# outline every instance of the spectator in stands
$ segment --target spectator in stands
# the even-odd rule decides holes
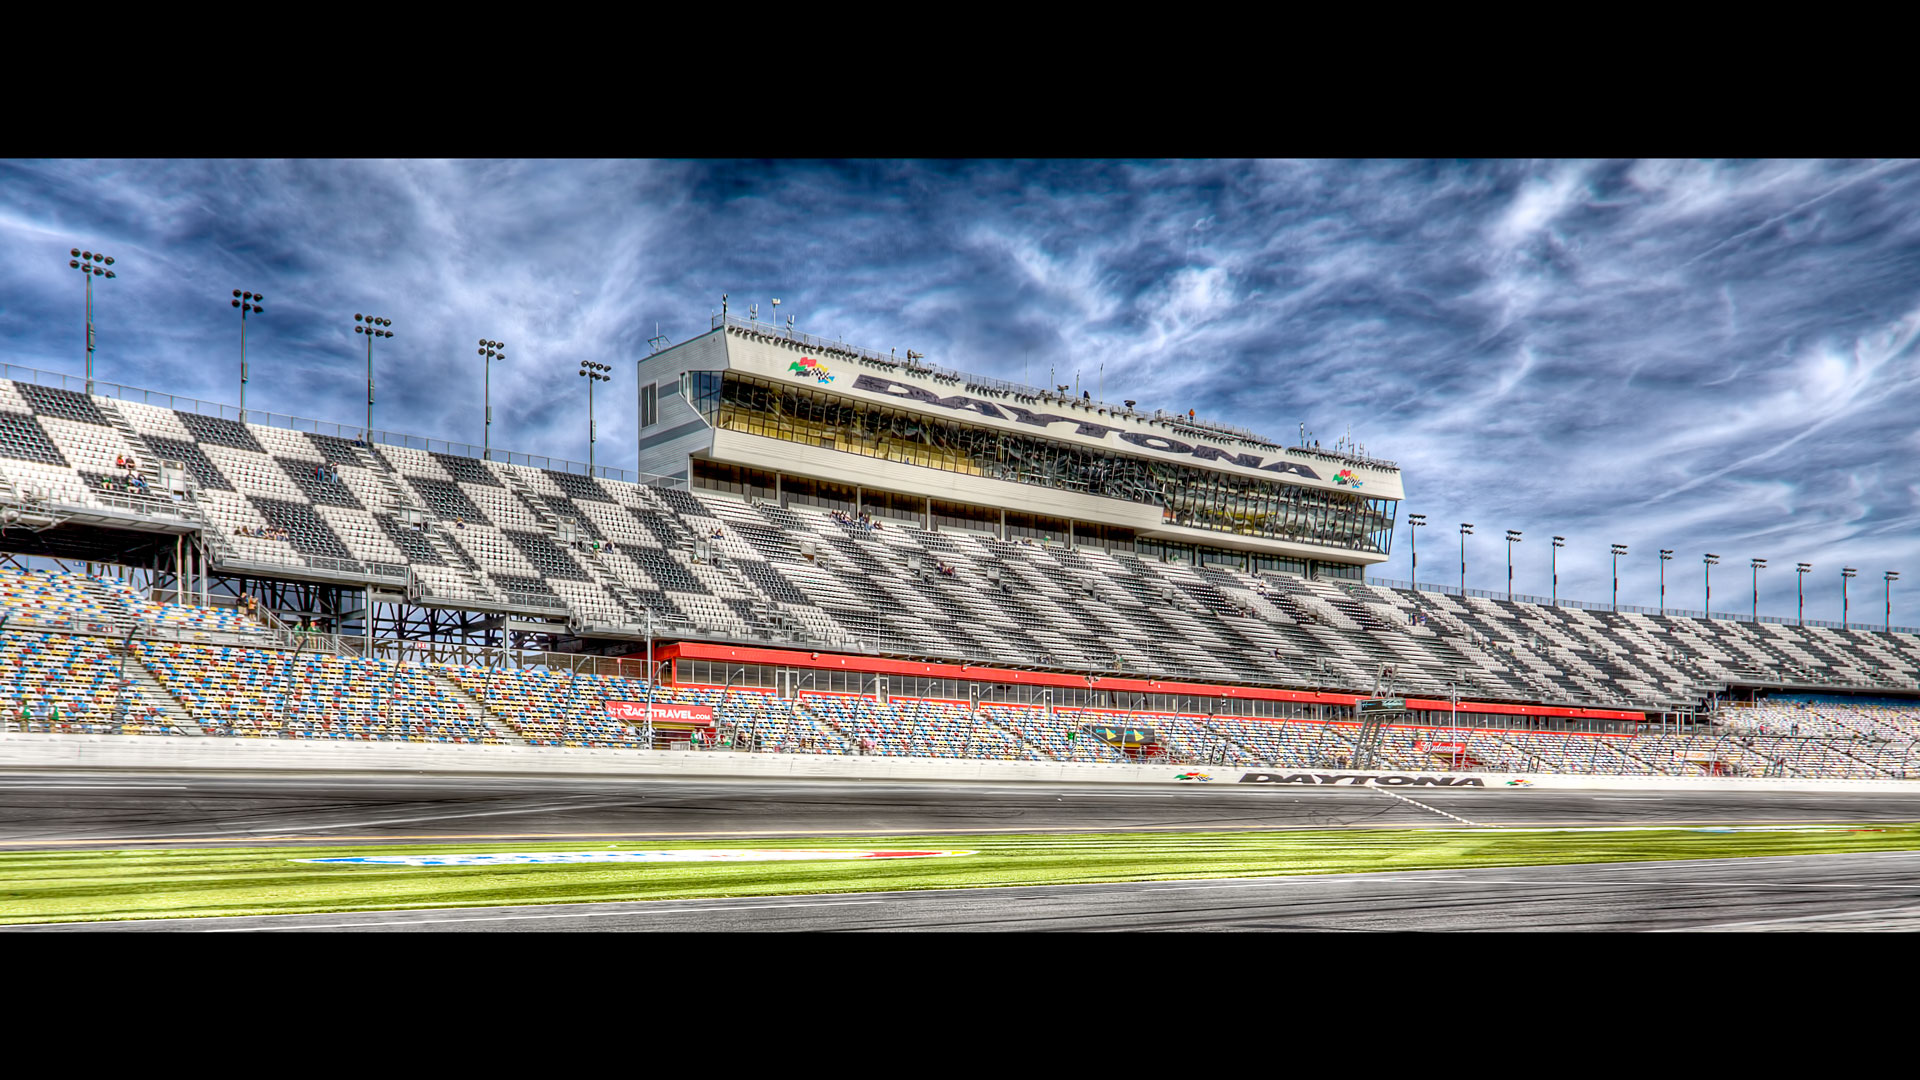
[[[456,517],[456,527],[460,529],[465,529],[464,519],[463,517]]]
[[[115,467],[121,469],[126,469],[126,463],[124,455],[116,455]]]

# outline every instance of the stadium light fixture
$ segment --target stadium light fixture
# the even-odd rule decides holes
[[[1512,561],[1512,550],[1515,543],[1521,542],[1522,536],[1521,530],[1506,529],[1507,555],[1508,599],[1511,604],[1513,595],[1512,584],[1513,580]]]
[[[1612,598],[1611,609],[1617,613],[1618,574],[1617,565],[1620,556],[1628,553],[1628,546],[1616,543],[1609,546],[1611,550],[1613,571]]]
[[[246,390],[249,379],[249,372],[246,356],[246,331],[247,317],[249,313],[263,313],[261,303],[263,295],[234,288],[232,295],[231,306],[239,310],[241,317],[241,332],[239,421],[243,424],[247,422],[246,397]]]
[[[1847,588],[1847,582],[1857,575],[1856,568],[1846,567],[1842,569],[1843,603],[1843,631],[1848,629],[1849,616]]]
[[[1702,557],[1705,568],[1705,615],[1709,620],[1711,616],[1711,599],[1710,570],[1712,566],[1718,564],[1719,558],[1716,554],[1706,554]]]
[[[392,324],[391,319],[356,313],[354,332],[365,335],[367,344],[367,401],[365,439],[370,448],[372,444],[372,413],[375,400],[375,385],[373,376],[372,349],[373,340],[377,337],[391,338],[394,334],[389,328]]]
[[[1553,536],[1551,540],[1550,561],[1551,582],[1550,587],[1550,606],[1557,607],[1557,551],[1565,546],[1565,538],[1561,536]]]
[[[594,445],[597,439],[597,431],[594,417],[593,388],[595,383],[601,381],[611,381],[612,366],[596,362],[582,360],[577,375],[587,379],[589,406],[589,476],[594,475]]]
[[[484,415],[483,432],[483,460],[490,460],[490,432],[492,421],[490,402],[490,374],[492,362],[506,360],[504,342],[487,339],[479,339],[477,352],[483,361],[483,411]]]
[[[1664,597],[1665,593],[1664,578],[1665,563],[1674,559],[1674,551],[1670,549],[1660,549],[1659,555],[1660,561],[1660,614],[1664,617]]]
[[[1768,559],[1764,558],[1750,558],[1750,565],[1752,572],[1753,588],[1751,621],[1757,623],[1757,580],[1758,570],[1766,568]]]
[[[1883,571],[1883,577],[1886,587],[1886,606],[1884,631],[1891,634],[1891,583],[1899,578],[1899,571]]]
[[[1460,527],[1461,543],[1461,579],[1460,594],[1463,598],[1466,594],[1466,564],[1464,552],[1464,542],[1466,537],[1472,535],[1473,525],[1469,523],[1461,523]]]
[[[112,279],[117,275],[111,268],[116,259],[98,252],[75,248],[70,250],[69,267],[81,272],[86,282],[85,301],[85,391],[91,396],[93,390],[93,375],[95,340],[92,291],[95,278]]]
[[[1804,576],[1812,570],[1812,564],[1801,562],[1796,565],[1797,583],[1797,624],[1804,627]]]
[[[1408,514],[1408,521],[1410,529],[1410,541],[1412,561],[1412,583],[1414,591],[1418,592],[1417,575],[1417,529],[1426,526],[1426,518],[1424,514]],[[1129,408],[1133,403],[1129,402]]]

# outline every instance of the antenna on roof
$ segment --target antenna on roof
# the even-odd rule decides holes
[[[659,325],[656,321],[656,335],[647,340],[650,347],[651,353],[657,353],[663,348],[670,344],[670,339],[659,332]]]

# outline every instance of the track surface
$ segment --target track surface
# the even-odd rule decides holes
[[[0,774],[0,850],[160,846],[588,838],[787,837],[1067,831],[1301,829],[1480,825],[1727,825],[1920,821],[1920,794],[1600,793],[1423,789],[1407,797],[1369,789],[1283,789],[1237,785],[1131,790],[1072,786],[358,776],[83,774]],[[1339,930],[1920,929],[1920,851],[1867,854],[814,896],[102,923],[10,928],[30,932],[116,930],[640,930]]]
[[[12,927],[25,932],[148,931],[802,931],[1423,930],[1920,930],[1920,852],[1420,872],[703,900],[225,918]]]
[[[378,842],[436,839],[773,837],[1007,832],[1398,827],[1459,824],[1514,825],[1708,825],[1920,821],[1920,794],[1642,793],[1429,789],[1404,797],[1373,789],[1305,789],[1233,784],[1160,789],[1077,786],[781,781],[717,781],[355,776],[84,774],[0,774],[0,850],[331,841]]]

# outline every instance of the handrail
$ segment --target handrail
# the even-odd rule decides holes
[[[1076,399],[1051,389],[1045,389],[879,353],[840,341],[831,341],[791,330],[782,333],[773,324],[744,319],[730,313],[712,315],[709,327],[715,331],[725,326],[770,339],[794,342],[824,352],[837,353],[867,363],[965,386],[968,390],[993,392],[1038,401],[1076,405],[1111,414],[1159,422],[1200,437],[1237,442],[1264,449],[1304,453],[1366,467],[1398,471],[1396,462],[1312,447],[1288,446],[1237,426],[1156,410],[1150,414],[1126,406],[1088,399]]]
[[[494,448],[486,450],[468,444],[378,430],[369,433],[364,426],[344,425],[250,408],[244,412],[245,423],[427,451],[602,478],[655,487],[686,487],[686,481],[678,478],[585,463],[541,455],[534,455]],[[95,379],[92,384],[92,395],[238,421],[244,415],[238,407]],[[17,365],[0,363],[0,378],[87,393],[86,379]]]
[[[1672,607],[1660,608],[1546,597],[1530,594],[1512,593],[1511,602],[1540,606],[1555,606],[1597,611],[1608,611],[1679,618],[1711,619],[1717,621],[1803,626],[1860,631],[1920,634],[1920,627],[1894,626],[1889,630],[1880,624],[1861,621],[1839,622],[1768,615],[1761,615],[1756,621],[1751,614],[1734,611],[1713,612],[1710,617],[1707,612]],[[1399,590],[1415,591],[1415,584],[1404,580],[1370,577],[1358,584],[1373,585]],[[1461,596],[1463,591],[1457,586],[1430,582],[1417,584],[1417,592]],[[1502,590],[1467,589],[1464,596],[1500,600],[1509,599],[1509,594]]]

